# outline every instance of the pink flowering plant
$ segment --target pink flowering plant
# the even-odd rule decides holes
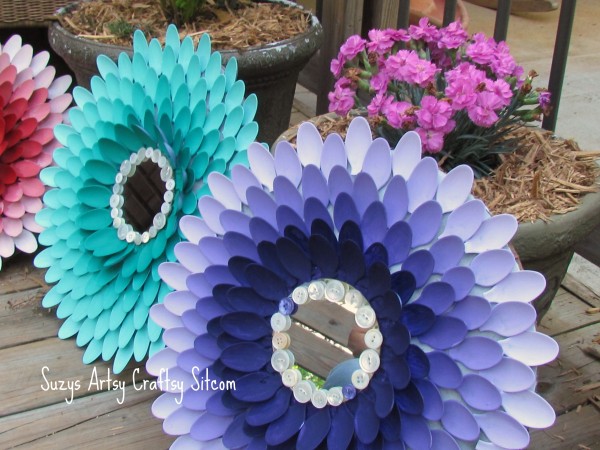
[[[532,89],[532,81],[537,74],[533,71],[525,75],[522,67],[516,64],[505,41],[497,43],[480,32],[469,37],[459,22],[454,22],[443,28],[438,28],[430,24],[427,17],[407,29],[370,30],[366,40],[354,34],[341,47],[338,57],[331,62],[331,70],[336,80],[334,90],[329,93],[329,110],[345,116],[353,108],[366,108],[368,115],[380,124],[379,133],[393,144],[407,131],[414,130],[421,136],[424,152],[436,155],[447,170],[459,164],[468,163],[478,176],[489,175],[499,163],[499,154],[515,151],[517,142],[509,133],[528,122],[538,121],[549,110],[550,94],[546,89]]]

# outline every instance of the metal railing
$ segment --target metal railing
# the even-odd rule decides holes
[[[558,111],[566,67],[567,59],[575,12],[576,0],[562,0],[561,7],[552,61],[548,88],[551,93],[551,112],[545,116],[542,125],[544,129],[555,131]],[[494,39],[499,42],[505,40],[507,36],[512,0],[498,0],[497,12],[494,29]],[[399,28],[407,28],[409,23],[410,0],[399,0],[399,7],[397,23]],[[443,18],[444,25],[448,24],[454,20],[457,0],[446,0]]]

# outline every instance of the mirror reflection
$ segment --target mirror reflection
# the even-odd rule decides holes
[[[271,322],[273,330],[273,352],[272,364],[275,370],[281,373],[283,384],[291,388],[296,399],[303,403],[310,401],[317,407],[324,407],[327,403],[336,406],[354,397],[357,391],[367,387],[372,375],[380,366],[379,353],[383,338],[379,330],[376,314],[362,294],[352,286],[335,279],[320,279],[297,287],[288,298],[281,300],[278,313],[273,316]]]

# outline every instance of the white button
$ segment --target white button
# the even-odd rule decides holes
[[[173,170],[168,164],[167,166],[162,168],[160,172],[161,179],[166,182],[167,181],[173,178]]]
[[[148,160],[149,159],[152,157],[153,153],[153,149],[151,148],[147,148],[145,151],[145,156]]]
[[[273,354],[271,358],[271,365],[276,371],[281,373],[292,366],[294,362],[293,360],[293,356],[289,350],[276,350]]]
[[[306,304],[309,299],[309,294],[307,288],[303,286],[298,286],[293,290],[292,295],[292,299],[296,304],[301,305]]]
[[[355,318],[357,325],[363,328],[368,328],[372,327],[375,323],[376,319],[376,315],[374,310],[370,306],[366,305],[359,308],[356,313]]]
[[[115,182],[118,184],[123,184],[126,179],[123,175],[122,173],[118,172],[115,177]]]
[[[118,229],[123,223],[124,221],[122,218],[118,217],[117,217],[113,219],[113,227]]]
[[[134,241],[135,239],[135,232],[131,231],[129,231],[126,235],[126,241],[130,243]]]
[[[136,165],[139,155],[137,152],[131,154],[129,160],[132,165]]]
[[[174,190],[175,186],[175,182],[174,179],[170,178],[172,179],[168,179],[165,184],[167,190]]]
[[[375,350],[371,349],[367,349],[362,352],[359,358],[359,364],[362,370],[363,370],[367,373],[373,373],[379,368],[380,364],[380,359],[379,355]]]
[[[111,208],[120,208],[123,206],[124,200],[123,196],[122,196],[118,194],[114,194],[110,196],[109,204]]]
[[[118,238],[122,240],[125,240],[128,232],[127,226],[125,224],[121,224],[117,231]]]
[[[125,176],[127,176],[129,173],[132,167],[132,165],[130,161],[128,160],[126,160],[122,162],[120,168],[120,172]]]
[[[152,225],[152,226],[149,227],[148,231],[150,238],[152,238],[156,237],[157,233],[157,231],[156,227]]]
[[[136,245],[140,245],[142,242],[142,237],[139,232],[136,232],[134,238],[134,242]]]
[[[310,401],[312,397],[314,389],[314,385],[312,382],[305,380],[299,382],[293,387],[293,391],[294,397],[299,403],[306,403]]]
[[[354,289],[350,289],[346,294],[344,300],[347,305],[356,308],[358,308],[362,306],[364,302],[364,299],[362,295],[358,290]]]
[[[352,383],[355,388],[360,390],[365,389],[368,385],[370,380],[368,374],[362,370],[358,370],[354,371],[351,377],[351,379]]]
[[[282,382],[284,386],[291,388],[295,386],[303,378],[301,373],[298,369],[293,368],[287,369],[282,373]]]
[[[151,158],[152,162],[157,163],[160,157],[161,157],[161,153],[160,150],[154,149],[156,150],[153,150]]]
[[[142,233],[141,238],[142,243],[145,243],[149,242],[150,238],[150,236],[148,232],[146,231]]]
[[[158,166],[162,169],[163,168],[167,165],[167,160],[164,156],[160,156],[157,162]]]
[[[326,285],[325,296],[329,301],[335,302],[339,302],[343,300],[345,295],[345,291],[344,284],[338,280],[329,280]]]
[[[272,329],[276,332],[288,331],[291,326],[291,320],[290,316],[284,315],[278,312],[272,315],[270,322]]]
[[[164,214],[162,213],[158,213],[154,216],[153,223],[154,227],[158,229],[162,229],[165,225],[166,223],[166,219]]]
[[[164,194],[163,197],[164,201],[168,203],[171,203],[173,200],[174,195],[172,191],[167,190]]]
[[[328,401],[329,404],[333,406],[337,406],[341,405],[344,400],[343,392],[341,387],[336,386],[329,389],[327,397]]]
[[[163,202],[161,206],[161,211],[164,215],[168,215],[170,213],[171,209],[171,204],[166,202]]]
[[[323,389],[318,389],[313,393],[311,401],[313,405],[314,406],[319,409],[323,408],[327,405],[328,401],[328,391]]]
[[[324,298],[325,292],[325,283],[322,283],[324,282],[317,280],[319,281],[314,281],[309,284],[308,289],[308,293],[309,297],[313,300],[321,300]]]
[[[286,333],[280,332],[278,332],[273,335],[272,340],[272,344],[275,349],[280,350],[289,348],[291,341],[290,336]]]
[[[114,184],[112,190],[114,195],[115,194],[122,194],[124,189],[122,184]]]
[[[383,337],[380,331],[376,328],[372,328],[366,332],[364,337],[364,341],[367,347],[371,349],[377,349],[381,347],[383,341]]]

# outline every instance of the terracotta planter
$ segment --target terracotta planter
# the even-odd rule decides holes
[[[224,65],[234,55],[238,60],[238,78],[246,82],[246,94],[255,93],[258,98],[258,109],[255,120],[259,123],[258,140],[271,143],[288,127],[298,74],[321,45],[322,39],[322,27],[315,16],[311,16],[311,26],[307,31],[292,38],[262,46],[251,47],[243,51],[229,50],[220,50]],[[121,51],[132,55],[132,48],[105,44],[76,36],[66,30],[56,21],[49,26],[49,42],[57,54],[61,56],[75,74],[79,85],[88,88],[93,75],[98,74],[96,63],[97,55],[104,54],[116,61]],[[300,8],[302,7],[286,0],[265,0]],[[69,8],[58,10],[58,14],[65,14]]]
[[[533,223],[521,223],[511,243],[512,248],[518,256],[523,269],[538,271],[543,274],[547,282],[544,292],[532,303],[538,312],[538,322],[549,309],[565,275],[574,253],[575,246],[600,224],[600,191],[586,194],[577,210],[564,214],[551,216],[549,222],[537,221]],[[333,120],[338,116],[332,112],[309,120],[315,124]],[[278,140],[289,140],[295,137],[298,126],[290,128],[280,136]],[[360,113],[350,112],[356,115]]]

